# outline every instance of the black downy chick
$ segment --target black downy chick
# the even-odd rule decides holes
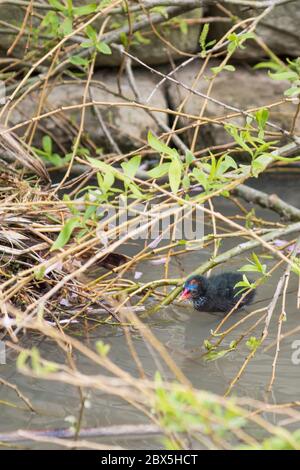
[[[184,285],[184,289],[180,299],[191,299],[196,310],[207,312],[217,311],[228,312],[235,306],[243,294],[243,293],[236,294],[240,289],[234,287],[237,283],[243,280],[242,274],[233,272],[224,272],[224,273],[212,276],[209,278],[199,275],[192,276],[188,278]],[[250,303],[254,299],[255,293],[255,288],[247,294],[238,307],[239,309]]]

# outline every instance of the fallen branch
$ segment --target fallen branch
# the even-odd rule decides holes
[[[275,194],[268,194],[243,184],[234,189],[233,193],[242,198],[246,201],[257,204],[264,208],[269,209],[277,213],[281,216],[293,221],[300,220],[300,209],[297,208],[287,203],[281,199]]]

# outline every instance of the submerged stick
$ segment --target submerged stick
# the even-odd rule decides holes
[[[159,426],[152,424],[136,424],[132,425],[114,425],[105,427],[85,428],[81,429],[78,438],[97,437],[131,437],[145,435],[152,435],[163,434],[163,430]],[[34,430],[30,431],[30,435],[36,437],[34,438],[52,437],[64,439],[75,437],[75,432],[70,427],[65,429]],[[27,434],[29,430],[18,430],[18,431],[6,433],[0,433],[0,442],[19,442],[28,440]]]

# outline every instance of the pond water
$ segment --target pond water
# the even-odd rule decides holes
[[[224,357],[212,362],[203,362],[200,348],[212,329],[216,327],[221,319],[220,315],[197,312],[188,304],[180,304],[176,303],[151,316],[147,322],[155,336],[167,347],[175,361],[195,387],[223,394],[242,364],[248,352],[245,346]],[[24,429],[39,429],[64,428],[68,426],[64,418],[78,413],[79,401],[77,390],[65,384],[45,381],[38,381],[20,374],[16,371],[14,359],[10,357],[6,365],[0,365],[0,377],[17,385],[38,409],[40,413],[32,413],[24,409],[24,405],[16,396],[14,391],[0,384],[0,433]],[[232,392],[237,395],[250,397],[270,403],[289,402],[299,400],[300,380],[300,365],[294,365],[292,361],[292,342],[300,339],[300,331],[282,342],[274,387],[271,394],[265,391],[270,378],[271,368],[275,349],[258,352]],[[90,398],[91,408],[85,410],[83,427],[92,427],[119,424],[132,424],[145,422],[145,418],[135,409],[118,398],[100,393],[93,393]],[[91,342],[102,338],[111,345],[110,358],[126,371],[137,375],[136,368],[121,329],[113,327],[100,326],[90,338]],[[270,172],[258,180],[251,181],[252,185],[270,193],[275,189],[280,188],[280,196],[286,201],[300,208],[298,173],[279,175]],[[176,277],[187,274],[209,258],[210,252],[204,249],[197,252],[188,252],[178,260],[173,259],[169,275]],[[132,449],[147,449],[158,448],[161,444],[158,437],[135,437],[102,440],[93,437],[94,442],[104,442]],[[283,327],[283,333],[299,326],[300,312],[296,307],[296,298],[297,280],[296,275],[292,275],[288,289],[287,308],[288,320]],[[135,348],[148,376],[152,376],[157,368],[143,340],[137,335],[133,335]],[[271,279],[259,289],[256,299],[255,309],[264,306],[273,297],[277,282],[283,271],[278,271]],[[163,265],[149,267],[149,262],[138,266],[138,271],[143,272],[141,282],[161,278]],[[38,345],[42,355],[50,360],[59,360],[61,353],[49,341],[43,341]],[[215,200],[215,208],[227,216],[236,212],[236,208],[226,199]],[[225,265],[220,267],[215,271],[233,270],[245,264],[247,253]],[[78,361],[81,370],[88,374],[96,374],[98,369],[84,358],[79,356]],[[231,337],[225,338],[224,347],[246,330],[249,323],[238,328]],[[274,341],[277,331],[277,321],[273,321],[265,346]],[[52,445],[31,442],[17,443],[23,448],[46,448]],[[256,213],[270,220],[278,220],[277,215],[257,208]],[[223,251],[236,244],[236,239],[230,239],[221,246]],[[242,311],[235,314],[234,319],[228,319],[227,327],[246,313]],[[260,336],[262,325],[250,334]],[[36,345],[36,339],[29,337],[27,343]],[[199,348],[199,352],[190,353],[193,348]],[[279,317],[277,308],[273,318]],[[270,418],[276,423],[276,416]],[[273,261],[267,261],[271,266]]]

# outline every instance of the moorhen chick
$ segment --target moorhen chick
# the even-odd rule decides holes
[[[207,312],[217,311],[228,312],[234,307],[243,294],[243,293],[236,294],[241,289],[233,287],[239,282],[243,280],[242,274],[233,272],[225,272],[220,274],[212,276],[209,278],[199,275],[192,276],[187,279],[184,285],[184,289],[181,296],[181,299],[190,299],[193,303],[194,308],[197,310]],[[239,305],[239,309],[248,304],[252,301],[255,295],[255,291],[253,288],[245,297]]]

